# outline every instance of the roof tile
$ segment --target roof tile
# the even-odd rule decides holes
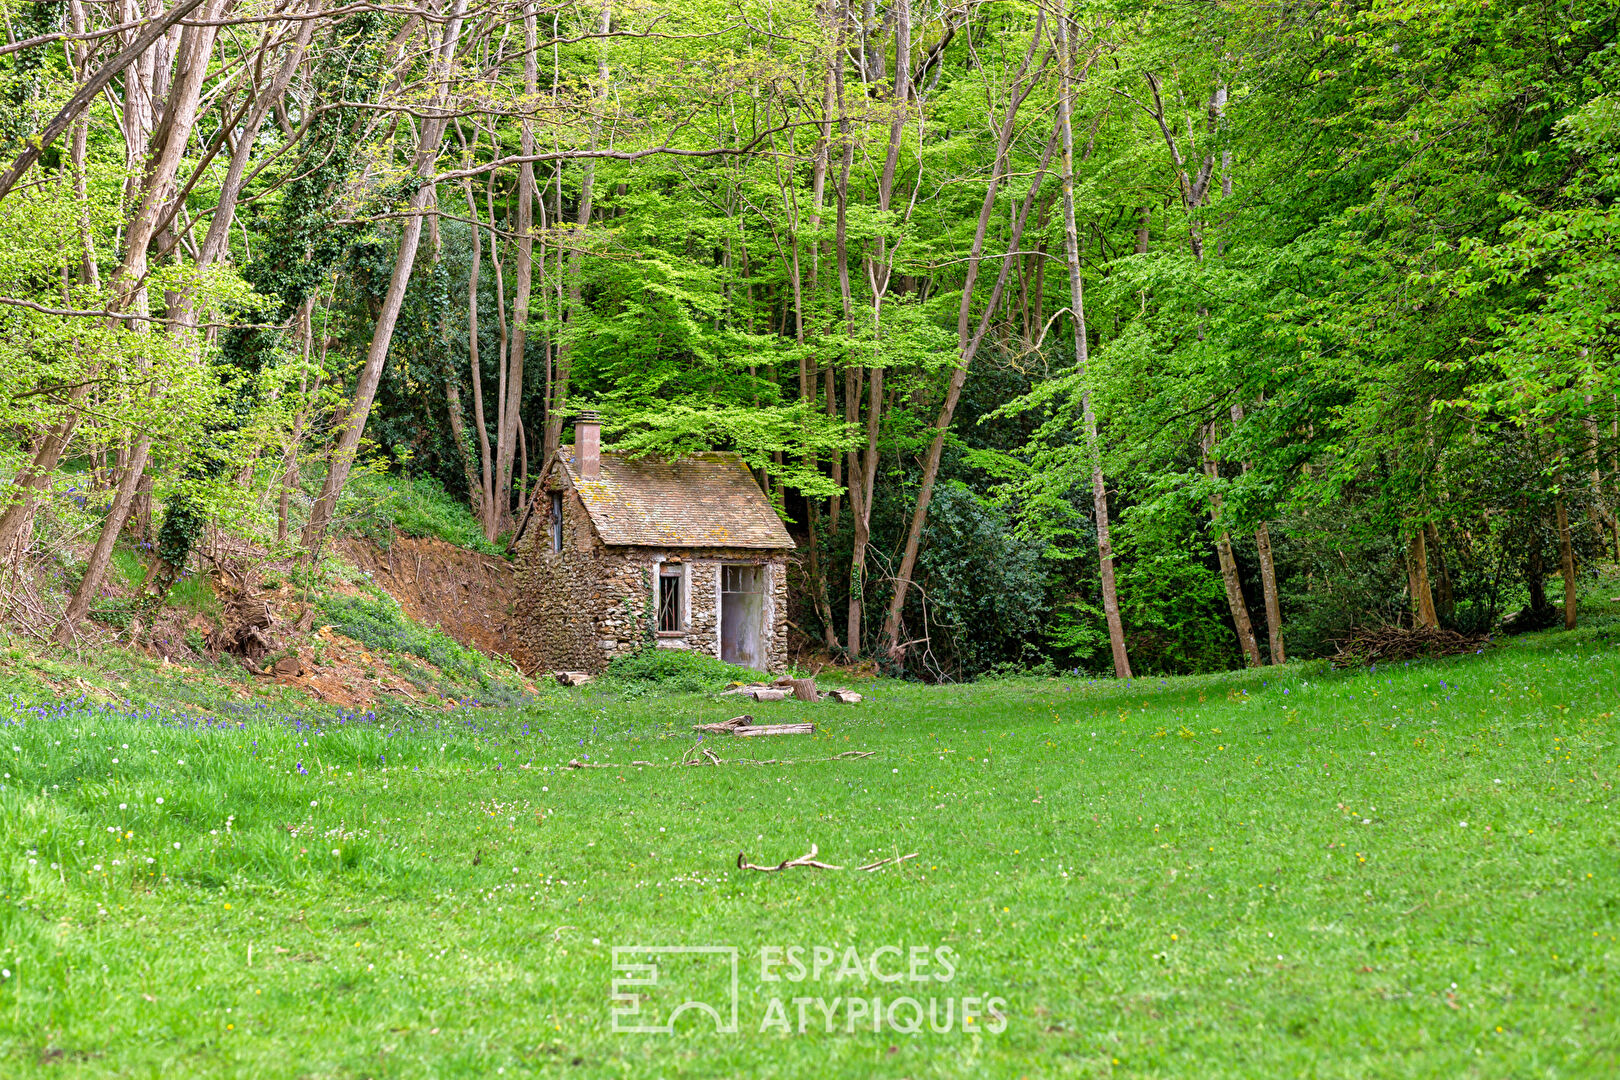
[[[648,458],[629,458],[603,451],[599,479],[587,481],[579,479],[571,447],[564,447],[559,457],[604,543],[617,546],[678,546],[791,549],[796,546],[740,456],[726,452],[703,452],[670,461]]]

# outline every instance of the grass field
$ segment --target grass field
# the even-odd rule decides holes
[[[1342,674],[1311,668],[1122,684],[1065,679],[935,687],[871,684],[860,706],[759,704],[761,718],[818,721],[814,738],[705,740],[723,765],[673,767],[696,742],[689,725],[734,714],[736,699],[558,690],[526,707],[320,717],[271,700],[211,708],[185,674],[131,662],[123,690],[135,709],[40,697],[13,653],[0,804],[0,1073],[56,1076],[1320,1076],[1570,1077],[1620,1074],[1620,835],[1615,808],[1620,661],[1612,628],[1520,638],[1479,656]],[[736,946],[739,1032],[689,1011],[668,1035],[614,1031],[614,946]],[[655,1022],[687,991],[725,996],[724,956],[665,960],[660,985],[634,1001]],[[767,865],[808,852],[845,870],[739,871],[738,852]],[[868,873],[857,865],[913,851],[917,858]],[[805,978],[790,965],[760,968],[799,946]]]

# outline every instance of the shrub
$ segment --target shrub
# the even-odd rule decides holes
[[[136,601],[129,598],[120,598],[102,597],[92,601],[89,612],[90,618],[121,631],[129,631],[135,612]]]
[[[673,692],[715,692],[725,689],[728,684],[754,682],[761,677],[757,672],[727,664],[715,658],[688,650],[647,647],[614,658],[608,665],[604,674],[604,680],[637,686],[655,685],[658,689]]]

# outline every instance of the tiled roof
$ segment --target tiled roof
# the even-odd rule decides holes
[[[712,452],[693,454],[674,462],[648,458],[631,459],[603,451],[598,480],[582,480],[578,475],[571,446],[562,448],[559,458],[580,496],[603,543],[618,546],[675,546],[791,549],[796,546],[744,462],[734,453]]]

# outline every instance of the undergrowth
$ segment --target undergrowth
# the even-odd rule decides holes
[[[345,489],[340,510],[346,531],[373,540],[386,550],[395,533],[406,536],[440,539],[457,546],[496,556],[504,555],[503,548],[486,540],[481,527],[464,502],[448,494],[437,480],[385,473],[366,473],[353,477]]]
[[[709,656],[688,650],[647,647],[615,658],[609,663],[598,685],[633,695],[654,689],[671,693],[692,692],[697,693],[722,691],[730,684],[755,682],[762,677],[758,672],[728,664]]]

